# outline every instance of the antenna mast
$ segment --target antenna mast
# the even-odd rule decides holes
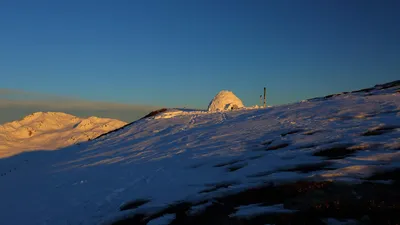
[[[264,87],[264,92],[263,103],[265,109],[266,107],[266,87]]]

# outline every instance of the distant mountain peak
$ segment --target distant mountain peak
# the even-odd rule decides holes
[[[93,116],[86,118],[81,118],[62,112],[35,112],[19,120],[0,125],[0,157],[4,156],[13,155],[23,151],[40,150],[51,150],[88,140],[96,137],[111,130],[113,130],[125,125],[126,123],[118,120],[107,118],[101,118]]]

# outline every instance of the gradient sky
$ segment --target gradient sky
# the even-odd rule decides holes
[[[35,112],[43,111],[62,112],[74,115],[80,117],[87,117],[94,116],[118,119],[129,123],[142,117],[150,112],[159,108],[159,106],[153,106],[133,104],[123,104],[110,102],[90,101],[79,99],[69,98],[32,92],[28,92],[16,90],[4,89],[0,88],[0,125],[4,123],[22,119],[24,117]]]
[[[248,105],[258,104],[263,86],[267,87],[269,104],[275,105],[338,92],[362,88],[398,79],[400,70],[400,1],[334,0],[330,1],[286,0],[222,0],[147,0],[143,1],[129,0],[58,0],[1,0],[0,5],[0,88],[15,89],[96,101],[156,105],[172,107],[205,107],[215,94],[222,89],[232,90]]]

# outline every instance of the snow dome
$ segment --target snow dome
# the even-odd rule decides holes
[[[218,111],[222,111],[236,109],[244,107],[243,103],[242,102],[233,92],[225,90],[223,90],[218,93],[213,99],[210,103],[208,107],[208,111],[212,111],[213,112]]]

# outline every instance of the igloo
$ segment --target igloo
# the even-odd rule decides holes
[[[208,111],[214,112],[217,111],[221,111],[232,110],[240,108],[243,108],[244,106],[242,102],[233,92],[225,90],[223,90],[218,93],[213,99],[210,103],[208,107]]]

